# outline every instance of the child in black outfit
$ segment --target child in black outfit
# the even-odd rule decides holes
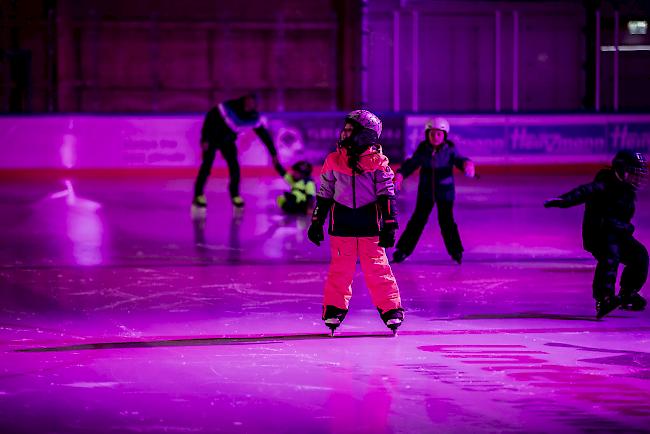
[[[214,162],[217,151],[220,151],[226,161],[229,172],[229,191],[232,203],[236,207],[244,207],[244,201],[240,194],[240,168],[238,160],[236,142],[238,134],[246,129],[252,129],[264,144],[272,158],[274,166],[280,164],[278,159],[277,152],[271,136],[262,119],[257,107],[257,100],[255,94],[248,94],[239,98],[225,101],[210,110],[206,115],[201,132],[202,162],[195,183],[192,205],[193,212],[205,212],[207,201],[204,190]]]
[[[558,197],[547,200],[544,204],[545,208],[554,207],[566,208],[585,203],[585,209],[582,228],[583,247],[596,258],[597,262],[593,283],[593,296],[596,301],[597,318],[601,318],[618,307],[631,310],[643,310],[648,302],[638,293],[647,279],[649,259],[647,249],[633,237],[634,226],[630,223],[635,211],[636,192],[647,180],[648,173],[647,160],[645,155],[627,150],[617,152],[611,167],[598,172],[593,182],[578,187]],[[621,279],[619,296],[614,293],[619,263],[625,264]]]

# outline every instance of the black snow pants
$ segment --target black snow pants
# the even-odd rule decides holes
[[[413,252],[422,233],[436,202],[433,198],[425,198],[419,196],[416,204],[416,208],[398,242],[396,248],[404,253],[408,256]],[[464,250],[460,237],[458,228],[453,216],[453,209],[454,201],[442,201],[438,200],[438,220],[445,246],[448,253],[453,257],[461,254]]]
[[[229,172],[229,192],[231,197],[239,196],[240,180],[240,168],[237,156],[237,149],[235,141],[226,141],[221,143],[210,142],[207,150],[203,151],[202,158],[202,162],[196,179],[194,191],[195,197],[204,194],[204,189],[211,171],[215,158],[217,150],[220,150],[227,164]]]
[[[620,296],[629,296],[638,292],[647,280],[649,259],[647,249],[631,235],[608,234],[598,248],[594,249],[591,253],[598,260],[593,281],[593,297],[598,300],[614,295],[617,275],[619,264],[625,264],[620,283]]]

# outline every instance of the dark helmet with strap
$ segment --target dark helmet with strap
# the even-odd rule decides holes
[[[620,180],[629,184],[636,190],[642,187],[647,183],[648,173],[648,162],[646,156],[642,153],[626,150],[622,150],[617,152],[612,162],[612,167],[617,176]]]
[[[351,137],[340,141],[339,145],[343,147],[352,155],[359,155],[373,145],[378,144],[382,129],[382,122],[376,115],[369,111],[365,110],[356,110],[349,113],[345,119],[345,123],[353,125],[354,128]]]
[[[291,169],[299,174],[303,177],[305,178],[311,176],[313,168],[312,164],[306,161],[298,161],[291,166]]]
[[[345,123],[352,125],[353,129],[352,134],[348,137],[344,138],[339,141],[339,147],[346,149],[348,160],[348,166],[355,172],[362,173],[359,163],[362,154],[370,148],[375,147],[378,152],[381,148],[378,141],[382,131],[382,122],[376,115],[369,111],[365,110],[356,110],[349,113],[345,119]]]

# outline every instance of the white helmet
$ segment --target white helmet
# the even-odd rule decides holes
[[[449,123],[446,119],[439,117],[437,117],[430,120],[426,123],[425,130],[435,129],[439,130],[444,131],[447,136],[448,136],[450,127],[449,128]]]
[[[365,110],[354,110],[347,115],[346,119],[350,119],[360,124],[364,128],[369,129],[373,131],[377,134],[377,138],[381,137],[382,127],[382,122],[376,115],[369,111]]]

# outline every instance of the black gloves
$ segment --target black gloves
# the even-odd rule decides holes
[[[389,196],[383,195],[378,197],[378,202],[382,216],[383,224],[379,236],[379,241],[378,246],[386,248],[393,247],[395,243],[395,233],[398,228],[397,218],[396,220],[395,200],[394,196]]]
[[[333,200],[321,197],[322,196],[316,196],[316,206],[312,215],[312,221],[307,233],[309,240],[318,246],[320,246],[320,242],[324,241],[324,234],[323,227]]]
[[[392,223],[385,223],[380,231],[379,236],[379,241],[378,246],[386,248],[393,247],[395,244],[395,234],[398,227],[396,222]]]
[[[553,198],[546,200],[544,203],[544,207],[547,208],[556,207],[561,208],[565,208],[569,206],[566,200],[565,200],[561,198]]]
[[[320,247],[320,242],[324,241],[324,231],[322,226],[312,221],[312,223],[308,229],[308,239],[316,245]]]

